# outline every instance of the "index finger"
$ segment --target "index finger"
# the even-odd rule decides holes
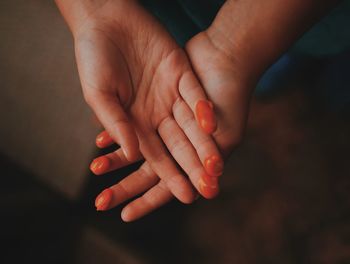
[[[212,102],[208,101],[204,91],[201,85],[192,71],[188,71],[183,74],[180,80],[179,85],[179,92],[181,96],[191,109],[195,116],[198,123],[202,130],[208,134],[212,134],[217,128],[217,124],[214,112],[214,107]]]

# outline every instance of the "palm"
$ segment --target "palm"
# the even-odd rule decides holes
[[[210,40],[206,32],[202,32],[190,40],[186,46],[186,51],[190,59],[194,69],[208,96],[216,106],[218,122],[218,128],[213,135],[221,151],[227,156],[240,141],[243,135],[247,118],[250,96],[254,83],[250,80],[243,79],[244,74],[241,74],[238,66],[238,62],[228,56],[216,48]]]
[[[245,127],[245,123],[248,111],[249,95],[251,91],[252,84],[237,77],[241,76],[237,70],[233,61],[215,48],[208,40],[204,33],[201,33],[187,43],[186,50],[196,73],[210,99],[215,103],[217,112],[218,122],[218,129],[214,134],[214,138],[222,152],[227,156],[241,139]],[[171,192],[165,187],[160,189],[152,187],[158,180],[158,175],[146,162],[142,165],[141,170],[135,172],[117,184],[111,187],[112,193],[117,194],[115,199],[111,203],[108,208],[112,207],[143,192],[147,191],[144,195],[133,201],[124,208],[122,216],[125,221],[133,220],[146,214],[159,207],[170,200],[172,196]],[[120,159],[116,160],[117,168],[128,165]]]
[[[218,151],[213,140],[200,129],[196,123],[193,113],[196,103],[200,99],[205,99],[205,95],[192,70],[185,53],[175,42],[160,24],[134,3],[125,2],[124,14],[114,14],[114,18],[108,24],[104,18],[103,22],[84,26],[89,29],[76,40],[76,50],[79,72],[86,99],[94,110],[97,116],[115,141],[122,145],[122,150],[118,150],[113,154],[111,169],[115,168],[113,157],[117,157],[130,162],[134,161],[141,155],[131,152],[138,148],[135,144],[139,142],[139,150],[149,166],[162,180],[157,186],[164,189],[164,185],[181,201],[187,203],[192,202],[195,196],[192,184],[199,190],[199,179],[206,173],[202,165],[209,155],[219,155]],[[127,21],[120,19],[130,12],[130,8],[137,20]],[[174,158],[190,178],[192,185],[177,167],[172,158]],[[107,10],[100,10],[103,14],[113,7],[113,1]]]

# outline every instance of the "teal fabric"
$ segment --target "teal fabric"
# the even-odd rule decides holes
[[[224,2],[223,0],[204,0],[200,1],[188,0],[174,0],[170,1],[158,0],[139,0],[151,13],[157,17],[181,46],[184,46],[187,41],[196,34],[202,31],[210,25],[218,11]]]
[[[220,8],[225,1],[221,0],[203,0],[199,1],[191,0],[175,0],[171,1],[157,0],[142,0],[141,2],[163,23],[178,42],[182,46],[194,35],[208,27],[211,23]],[[302,53],[317,57],[329,56],[343,52],[350,47],[350,0],[345,0],[340,3],[332,12],[313,27],[294,45],[293,50]]]
[[[341,2],[338,6],[302,36],[287,53],[283,55],[265,72],[257,86],[256,95],[265,96],[273,94],[294,81],[304,79],[306,72],[312,79],[312,72],[316,71],[323,77],[316,86],[320,89],[311,92],[324,98],[325,103],[332,109],[342,109],[346,106],[350,106],[350,90],[348,89],[350,82],[350,0],[346,0]],[[221,0],[203,0],[199,1],[191,0],[174,0],[170,1],[158,0],[140,0],[148,10],[154,14],[168,30],[182,47],[194,35],[210,26],[218,11],[225,1]]]
[[[318,23],[309,31],[297,42],[293,48],[297,52],[299,52],[318,57],[330,56],[341,53],[347,50],[350,46],[350,1],[346,0],[339,4],[329,15],[325,17]]]

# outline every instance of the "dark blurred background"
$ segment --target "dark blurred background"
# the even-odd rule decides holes
[[[96,179],[88,170],[89,163],[98,154],[94,144],[94,137],[100,130],[87,106],[83,101],[74,59],[73,45],[70,34],[53,1],[37,0],[1,0],[0,5],[0,163],[1,170],[0,217],[0,263],[191,263],[350,263],[350,173],[349,62],[349,55],[345,52],[326,57],[304,56],[292,51],[284,55],[261,81],[252,103],[246,138],[229,159],[222,182],[222,194],[213,201],[199,200],[187,207],[175,201],[150,215],[133,223],[123,223],[120,218],[121,206],[109,212],[97,213],[94,207],[94,197],[105,187],[117,182],[137,167],[127,168]],[[194,27],[187,27],[193,34],[206,24],[194,14]],[[209,6],[212,13],[204,15],[210,20],[220,5]],[[177,38],[181,42],[186,40],[186,36]],[[181,6],[188,1],[178,1]],[[191,15],[191,11],[180,15]]]

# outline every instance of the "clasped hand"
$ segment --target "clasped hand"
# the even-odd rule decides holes
[[[246,112],[246,100],[240,100],[247,94],[238,89],[238,80],[234,78],[235,67],[232,60],[212,42],[208,33],[203,31],[187,43],[186,50],[181,49],[161,24],[134,1],[106,1],[86,15],[73,30],[78,68],[85,99],[106,130],[97,136],[96,142],[98,147],[105,147],[115,143],[121,146],[118,150],[95,159],[90,167],[93,172],[99,175],[128,165],[140,160],[145,160],[139,169],[115,185],[103,191],[96,199],[97,210],[107,210],[142,193],[143,195],[129,203],[122,211],[122,220],[132,221],[152,211],[175,197],[183,203],[192,203],[198,194],[209,199],[215,197],[219,191],[218,179],[223,171],[223,158],[240,140],[244,127]]]

